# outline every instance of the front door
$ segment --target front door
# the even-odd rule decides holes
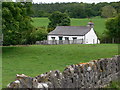
[[[64,37],[59,37],[59,44],[63,44],[62,38]]]
[[[59,37],[59,40],[62,40],[63,37]]]

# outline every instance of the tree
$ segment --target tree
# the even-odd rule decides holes
[[[104,6],[102,9],[101,16],[107,18],[115,17],[117,14],[117,12],[112,6],[108,5],[109,6]]]
[[[31,21],[32,21],[30,17],[29,16],[31,13],[31,5],[33,5],[29,2],[16,2],[18,3],[12,2],[3,2],[2,5],[2,27],[4,28],[2,28],[4,36],[3,44],[6,45],[11,45],[22,44],[26,42],[27,42],[27,38],[30,34],[31,30],[32,32],[33,26],[31,25]]]
[[[31,32],[29,39],[30,43],[32,43],[32,44],[36,42],[36,41],[40,41],[48,39],[47,38],[47,31],[45,27],[39,27],[35,29]]]
[[[48,32],[49,32],[55,28],[57,26],[69,26],[70,24],[70,20],[69,16],[65,13],[62,13],[58,11],[57,11],[53,13],[52,13],[49,18],[50,22],[48,26]]]
[[[106,27],[108,31],[107,30],[107,34],[108,34],[110,38],[113,38],[117,40],[118,39],[120,39],[120,35],[119,37],[120,33],[120,14],[114,18],[108,19],[106,23]]]

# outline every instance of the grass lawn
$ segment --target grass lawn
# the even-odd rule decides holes
[[[107,19],[97,17],[95,18],[88,19],[88,18],[83,19],[79,19],[71,18],[71,26],[86,26],[89,21],[92,20],[94,22],[94,26],[96,33],[100,36],[104,31],[105,29],[106,31],[105,24],[105,20]],[[32,18],[33,22],[32,23],[33,26],[38,27],[45,26],[46,28],[49,22],[49,19],[47,18]]]
[[[16,73],[17,74],[21,74],[23,73],[30,76],[36,76],[42,73],[44,73],[50,70],[58,70],[63,71],[66,66],[66,65],[77,64],[81,62],[87,62],[91,60],[95,60],[95,59],[111,57],[118,54],[118,45],[116,44],[102,44],[90,45],[86,45],[80,44],[82,45],[40,45],[24,46],[14,47],[16,46],[7,47],[3,47],[3,61],[2,59],[3,67],[3,87],[4,87],[9,83],[12,81],[14,81]]]

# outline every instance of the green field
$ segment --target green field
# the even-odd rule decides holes
[[[10,82],[15,80],[15,75],[17,74],[21,74],[23,73],[30,76],[36,76],[42,73],[44,73],[50,70],[58,70],[63,71],[66,66],[66,65],[77,64],[81,62],[88,62],[88,61],[97,59],[102,58],[106,58],[111,57],[118,54],[118,45],[116,44],[105,44],[87,45],[82,45],[84,44],[79,45],[75,44],[77,45],[45,45],[21,46],[16,46],[3,47],[3,61],[2,59],[3,67],[3,87],[5,87]]]
[[[44,73],[50,70],[58,70],[63,71],[66,66],[67,65],[76,64],[82,62],[87,62],[91,60],[95,60],[95,59],[112,57],[114,55],[118,54],[118,45],[116,44],[106,44],[88,45],[84,45],[80,44],[82,45],[43,45],[23,46],[19,46],[3,47],[3,58],[2,62],[3,66],[3,87],[7,87],[5,86],[12,81],[14,81],[16,73],[17,74],[21,74],[23,73],[30,76],[36,76],[42,73]],[[96,17],[98,18],[84,19],[77,19],[71,18],[71,26],[84,26],[91,20],[93,21],[95,25],[94,25],[96,33],[97,33],[99,37],[106,29],[105,28],[105,20],[107,19],[100,18]],[[47,27],[47,26],[49,22],[48,18],[32,18],[33,20],[32,24],[36,27],[40,27],[42,26]]]
[[[94,22],[94,26],[95,30],[99,37],[100,37],[100,36],[104,31],[105,29],[106,31],[105,24],[106,19],[98,17],[89,19],[87,18],[83,19],[79,19],[71,18],[71,26],[86,26],[89,21],[92,20]],[[47,27],[48,23],[49,23],[49,19],[47,18],[32,18],[33,22],[32,21],[33,26],[37,27],[41,27],[42,26]]]

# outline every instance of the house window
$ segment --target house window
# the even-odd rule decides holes
[[[65,40],[69,40],[69,37],[65,37]]]
[[[77,44],[77,37],[73,37],[73,44]]]
[[[77,39],[77,37],[73,37],[73,40]]]
[[[53,41],[54,39],[55,41],[55,37],[51,37]]]

